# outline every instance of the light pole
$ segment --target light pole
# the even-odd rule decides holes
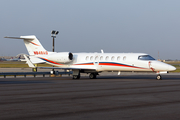
[[[54,41],[56,37],[56,35],[60,32],[58,31],[52,30],[51,33],[51,37],[53,37],[53,47],[52,51],[54,52]]]
[[[56,37],[56,35],[60,32],[58,31],[52,30],[51,33],[51,37],[53,37],[53,46],[52,50],[54,53],[54,41]],[[52,74],[55,74],[55,72],[53,68],[52,70]],[[54,67],[54,66],[53,65],[53,67]]]

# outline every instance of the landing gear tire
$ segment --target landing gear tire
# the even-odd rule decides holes
[[[73,79],[80,79],[80,75],[73,75]]]
[[[96,74],[95,73],[91,73],[89,76],[90,79],[96,79]]]
[[[162,80],[162,79],[161,75],[157,75],[156,79],[158,80]]]

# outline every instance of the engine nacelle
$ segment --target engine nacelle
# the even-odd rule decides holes
[[[48,55],[47,59],[48,58],[50,60],[60,63],[68,63],[72,61],[73,59],[73,54],[70,52],[58,52],[60,53],[51,54],[53,55]]]

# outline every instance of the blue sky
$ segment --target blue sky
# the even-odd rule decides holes
[[[55,41],[55,51],[62,52],[100,52],[100,48],[107,52],[114,52],[118,53],[133,52],[147,53],[156,58],[158,58],[158,51],[161,59],[180,59],[179,49],[180,37],[180,1],[178,0],[28,0],[0,0],[0,42],[1,40],[0,49],[0,56],[14,56],[20,53],[28,53],[22,40],[5,39],[4,37],[7,36],[36,35],[37,37],[45,48],[50,51],[52,50],[52,45],[51,30],[58,30],[59,32]]]

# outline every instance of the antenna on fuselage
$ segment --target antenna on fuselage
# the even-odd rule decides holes
[[[101,49],[101,53],[104,53],[103,49]]]

